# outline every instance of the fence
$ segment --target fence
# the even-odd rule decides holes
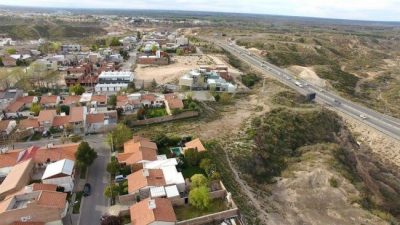
[[[131,124],[134,126],[140,126],[167,122],[182,119],[194,117],[196,117],[200,114],[196,111],[187,111],[176,115],[172,115],[160,117],[153,118],[142,120],[133,121]]]
[[[177,222],[176,224],[179,225],[198,225],[209,224],[213,222],[216,222],[221,221],[225,219],[237,216],[239,216],[239,211],[237,208],[233,208],[235,209],[232,209],[224,211],[195,218],[187,220]]]

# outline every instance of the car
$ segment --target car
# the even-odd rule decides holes
[[[341,102],[339,100],[335,99],[334,98],[334,103],[338,104],[336,105],[341,105]]]
[[[115,182],[117,182],[118,183],[123,181],[127,179],[126,178],[124,175],[118,175],[116,176],[115,177]]]
[[[367,119],[369,117],[365,116],[367,115],[361,114],[358,116],[363,119]]]
[[[83,190],[83,196],[86,197],[90,195],[91,193],[91,185],[89,183],[85,183]]]

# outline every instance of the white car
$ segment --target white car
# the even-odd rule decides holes
[[[367,119],[369,117],[365,116],[367,115],[361,114],[358,116],[363,119]]]

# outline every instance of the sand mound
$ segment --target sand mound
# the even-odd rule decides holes
[[[326,87],[327,83],[326,80],[322,79],[319,77],[318,76],[311,67],[293,66],[292,66],[288,69],[300,78],[303,79],[312,84],[321,87]]]

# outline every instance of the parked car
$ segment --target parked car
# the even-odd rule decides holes
[[[115,182],[121,182],[127,179],[126,178],[124,175],[118,175],[116,176],[115,177]]]
[[[87,197],[88,196],[91,194],[91,185],[88,183],[87,182],[84,186],[83,191],[83,196]]]

